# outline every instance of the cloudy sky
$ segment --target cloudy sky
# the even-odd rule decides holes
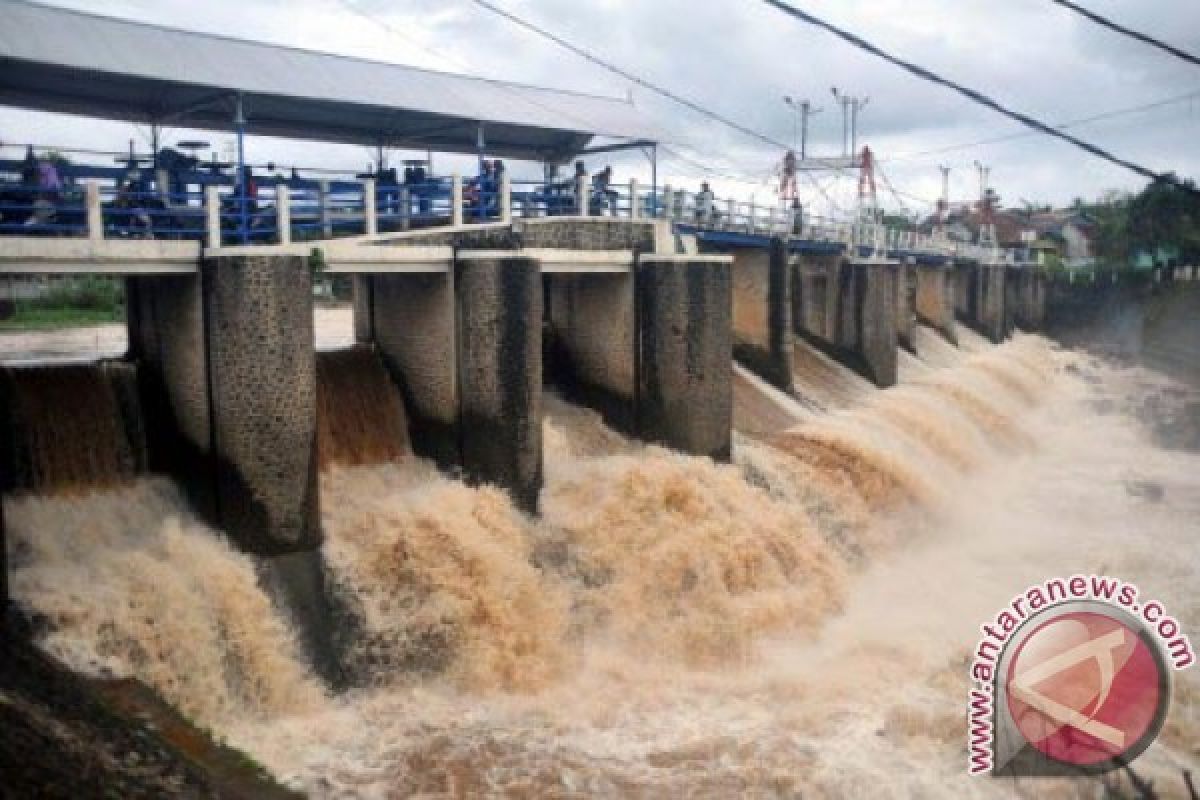
[[[496,3],[628,69],[778,140],[792,142],[794,117],[782,96],[809,98],[825,110],[813,120],[809,154],[838,155],[841,150],[841,116],[829,89],[834,86],[871,99],[860,120],[860,140],[872,146],[902,200],[880,187],[883,205],[921,211],[941,193],[940,164],[951,167],[951,197],[961,201],[978,195],[977,160],[991,166],[991,183],[1008,205],[1027,201],[1066,203],[1076,196],[1093,197],[1110,188],[1137,189],[1143,180],[1053,139],[1023,133],[1019,125],[899,70],[753,0],[492,0]],[[1062,123],[1153,104],[1151,108],[1072,127],[1070,132],[1156,170],[1200,178],[1200,68],[1104,29],[1045,0],[795,0],[796,6],[1047,122]],[[632,98],[674,138],[673,155],[662,155],[660,180],[687,187],[707,177],[719,193],[772,201],[771,173],[780,152],[663,100],[464,0],[55,0],[54,4],[139,20],[437,69]],[[132,126],[0,109],[0,140],[117,149],[146,134]],[[1193,0],[1080,0],[1088,7],[1192,52],[1200,52],[1200,3]],[[362,169],[371,157],[363,148],[297,145],[258,139],[250,143],[250,159]],[[825,193],[840,208],[852,208],[856,192],[852,177],[821,176]],[[643,158],[636,155],[612,159],[619,177],[650,174]],[[829,201],[808,187],[812,208],[825,211]],[[220,146],[226,137],[205,135]],[[438,171],[456,165],[446,158]]]

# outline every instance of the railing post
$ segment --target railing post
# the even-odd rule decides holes
[[[318,215],[322,238],[329,239],[333,237],[333,230],[331,217],[330,200],[330,186],[328,180],[320,180],[318,183]]]
[[[204,196],[204,203],[206,214],[206,241],[209,248],[219,248],[222,242],[220,197],[218,187],[212,185],[205,187]]]
[[[85,186],[86,222],[88,239],[94,241],[102,240],[104,238],[102,209],[99,184],[94,181],[88,181]]]
[[[662,217],[668,220],[672,219],[673,213],[673,199],[674,195],[671,187],[668,183],[663,186],[663,200],[661,214]]]
[[[462,178],[460,174],[456,172],[452,175],[451,198],[451,226],[463,226],[463,189]]]
[[[170,178],[168,170],[160,168],[155,171],[155,184],[159,198],[161,198],[166,205],[170,206],[173,201],[170,192]]]
[[[408,230],[410,226],[410,221],[412,210],[412,197],[410,189],[405,185],[399,189],[398,195],[399,213],[400,217],[399,222],[399,226],[401,230]]]
[[[589,179],[586,174],[576,175],[576,184],[575,188],[576,192],[577,214],[585,217],[589,215],[589,208],[590,204],[587,192]]]
[[[512,193],[511,178],[506,170],[501,178],[499,188],[500,196],[499,200],[500,222],[507,224],[511,224],[513,215]]]
[[[639,219],[641,216],[641,209],[638,197],[638,183],[636,179],[631,179],[629,183],[630,209],[630,217],[633,219]]]
[[[373,236],[378,234],[378,211],[376,199],[376,183],[374,179],[369,178],[362,181],[364,216],[364,230],[366,235]]]
[[[277,183],[275,187],[275,197],[277,237],[280,244],[291,244],[291,200],[289,187],[284,183]]]

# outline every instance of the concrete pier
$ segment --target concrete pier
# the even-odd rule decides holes
[[[458,322],[458,375],[462,466],[470,481],[498,485],[508,490],[521,508],[536,512],[543,475],[541,421],[542,363],[542,288],[538,263],[515,252],[514,251],[459,251],[456,258],[455,275]]]
[[[896,383],[899,339],[899,309],[902,303],[908,316],[912,295],[907,291],[902,295],[900,289],[900,265],[894,261],[849,261],[838,255],[804,256],[798,260],[793,279],[793,322],[795,330],[813,344],[862,374],[883,389]],[[910,335],[915,339],[915,329]]]
[[[731,260],[729,256],[701,255],[641,255],[637,264],[636,283],[638,299],[638,424],[641,437],[687,453],[727,461],[732,452],[732,289]]]
[[[1015,284],[1014,313],[1016,326],[1028,331],[1040,330],[1044,324],[1045,304],[1045,274],[1035,265],[1027,265],[1012,271],[1008,279]]]
[[[571,401],[599,410],[608,425],[631,435],[637,435],[636,416],[637,394],[636,335],[637,327],[634,271],[616,273],[544,275],[547,346],[547,371],[553,381]]]
[[[459,394],[456,345],[459,335],[456,329],[455,278],[452,270],[439,273],[357,275],[356,292],[369,296],[355,302],[356,330],[369,324],[369,332],[363,331],[366,341],[373,341],[385,367],[400,390],[408,417],[410,438],[415,454],[431,459],[445,469],[461,464],[459,433]],[[360,317],[367,317],[369,322],[363,323]]]
[[[368,274],[353,275],[351,279],[352,295],[352,306],[355,344],[369,344],[373,342],[374,336],[374,304],[373,295],[374,289],[373,276]]]
[[[1004,267],[1004,287],[1003,296],[1004,300],[1003,323],[1004,336],[1009,337],[1016,331],[1019,312],[1019,305],[1021,301],[1021,283],[1023,267],[1013,264]]]
[[[897,379],[898,343],[897,307],[896,300],[900,266],[894,261],[871,261],[853,263],[856,312],[858,326],[855,351],[863,358],[869,376],[880,389],[895,385]]]
[[[938,264],[918,264],[916,268],[916,295],[915,299],[917,320],[936,330],[951,343],[957,344],[957,335],[955,329],[955,301],[954,276],[951,263]]]
[[[832,344],[836,338],[839,302],[838,284],[840,267],[842,259],[840,255],[817,256],[805,254],[797,257],[792,268],[791,295],[793,330],[799,334],[805,334]]]
[[[3,498],[0,494],[0,633],[4,629],[9,616],[10,596],[8,581],[7,546]]]
[[[734,356],[738,361],[775,386],[785,391],[791,391],[793,386],[792,371],[793,334],[792,329],[792,271],[786,241],[779,237],[773,237],[768,248],[742,248],[733,250],[733,326]]]
[[[896,294],[897,336],[899,345],[915,355],[916,351],[917,312],[916,307],[917,277],[917,267],[914,261],[906,261],[897,266]]]
[[[1004,264],[980,264],[977,268],[975,311],[974,321],[979,331],[994,343],[1001,343],[1007,334],[1006,317],[1006,294],[1005,281],[1007,270]]]
[[[215,525],[220,525],[217,510],[214,476],[211,466],[212,442],[207,346],[201,277],[197,274],[184,276],[132,277],[126,279],[126,310],[129,346],[128,357],[137,364],[150,470],[171,475],[185,491],[194,508]]]
[[[315,376],[311,272],[305,258],[296,255],[216,256],[202,261],[198,275],[129,278],[130,357],[136,361],[147,432],[150,468],[167,472],[181,482],[197,510],[255,559],[260,579],[280,607],[294,619],[313,665],[334,684],[339,680],[329,641],[329,617],[321,566],[317,481]]]
[[[300,256],[224,256],[206,259],[202,264],[217,501],[222,528],[248,552],[270,555],[313,549],[320,546],[317,487],[315,384],[311,274],[306,261]]]
[[[954,310],[957,318],[973,327],[977,313],[976,309],[978,298],[979,266],[977,262],[964,259],[956,259],[953,263]]]

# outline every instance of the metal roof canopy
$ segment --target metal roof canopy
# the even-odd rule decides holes
[[[660,140],[659,132],[626,100],[496,81],[157,26],[15,0],[0,0],[0,104],[134,122],[233,131],[237,97],[241,97],[246,117],[245,133],[342,143],[468,153],[478,152],[481,124],[487,153],[518,159],[564,161],[585,149],[595,135],[617,139]]]

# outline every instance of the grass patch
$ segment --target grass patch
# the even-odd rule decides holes
[[[54,329],[92,326],[124,321],[123,309],[119,307],[110,309],[48,308],[26,308],[18,307],[10,317],[0,320],[0,332],[50,330]]]
[[[0,301],[0,331],[33,331],[107,324],[124,320],[124,294],[121,280],[105,276],[85,276],[79,278],[54,282],[34,297]]]

